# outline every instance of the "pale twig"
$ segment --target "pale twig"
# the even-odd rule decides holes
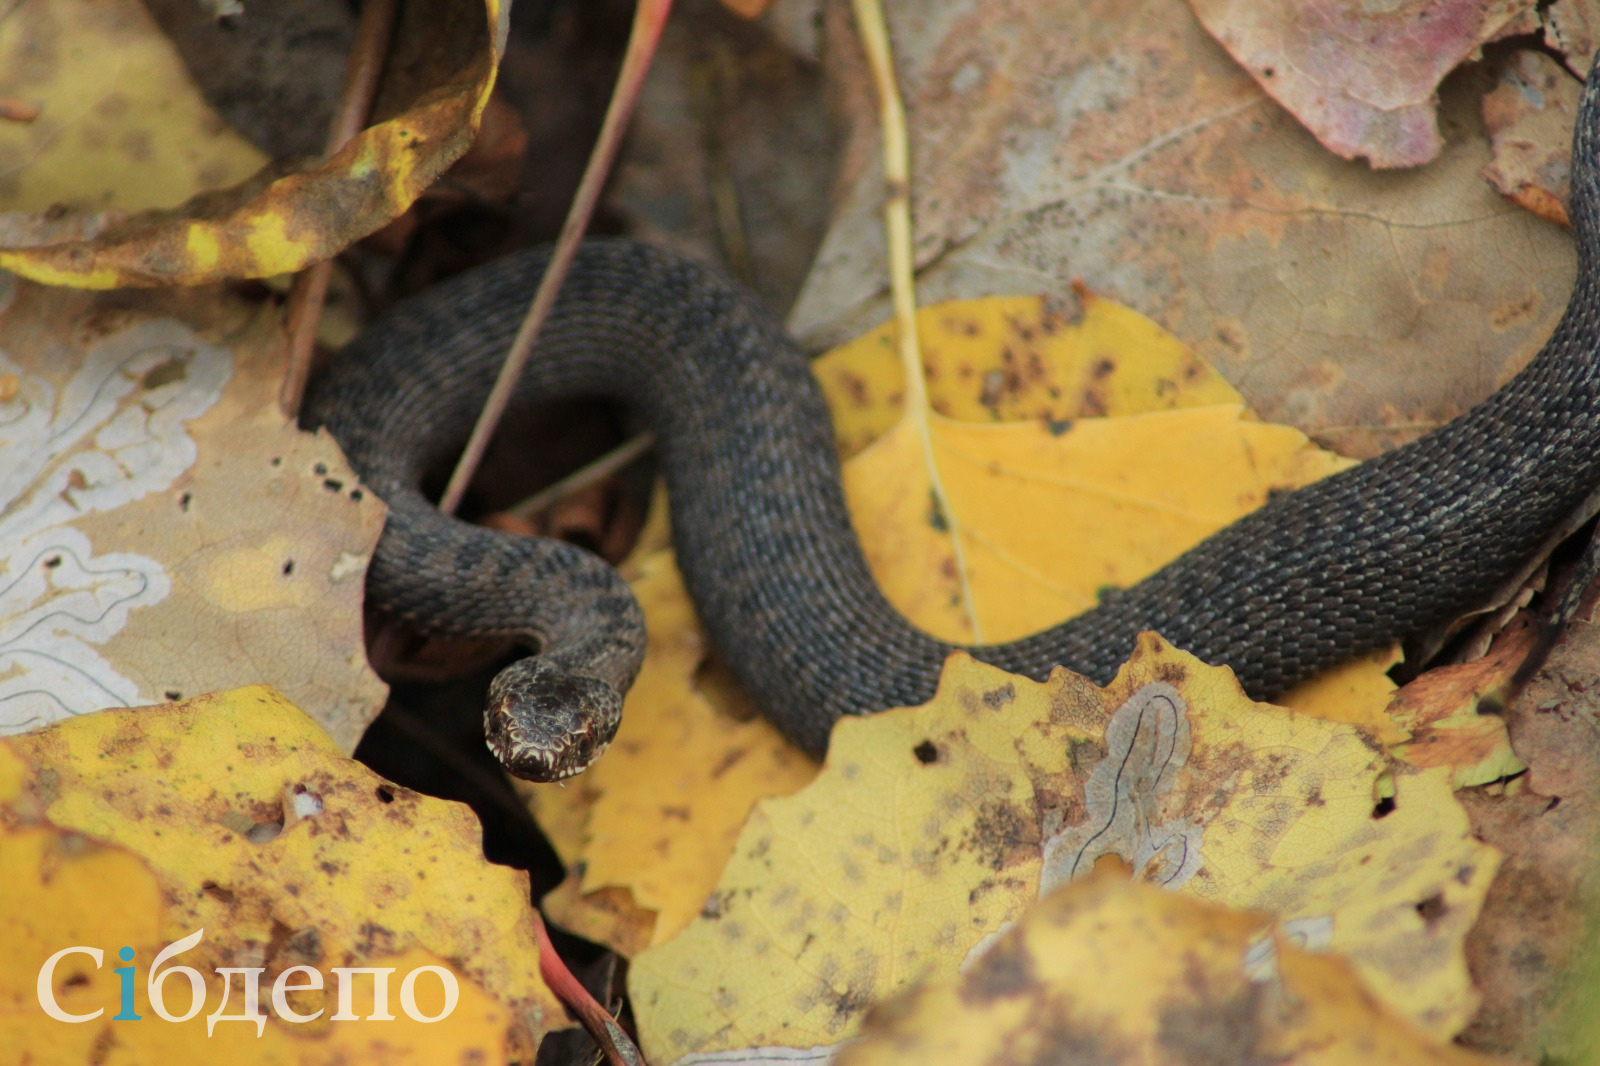
[[[916,320],[912,226],[909,195],[909,154],[906,118],[895,75],[887,27],[879,0],[853,0],[854,12],[879,97],[886,190],[884,209],[891,295],[905,387],[905,417],[910,420],[920,442],[935,506],[950,536],[962,601],[976,642],[983,640],[965,559],[959,519],[945,492],[933,448],[931,420]]]
[[[517,519],[531,520],[559,501],[601,482],[629,465],[650,451],[656,445],[653,433],[641,433],[563,478],[507,509],[506,513]]]
[[[346,70],[338,108],[329,128],[324,154],[333,155],[364,128],[384,65],[395,19],[397,0],[367,0],[363,3]],[[286,313],[289,342],[289,359],[280,393],[280,406],[291,419],[297,416],[309,376],[317,328],[326,299],[333,262],[325,259],[298,274],[291,286]]]
[[[597,140],[544,274],[485,405],[438,505],[443,513],[455,512],[498,424],[576,252],[618,150],[671,5],[671,0],[638,0],[625,58]]]

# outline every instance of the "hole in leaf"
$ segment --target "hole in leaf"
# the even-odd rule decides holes
[[[395,798],[395,794],[393,790],[386,786],[379,786],[376,790],[376,795],[380,802],[385,804],[389,804],[393,802]]]
[[[232,904],[235,900],[235,894],[230,890],[225,888],[210,880],[202,881],[201,889],[204,894],[224,904]]]
[[[939,758],[938,748],[930,740],[924,740],[913,749],[913,754],[919,762],[925,765],[937,762]]]
[[[1436,893],[1416,903],[1416,910],[1427,926],[1433,927],[1448,911],[1448,907],[1442,895]]]
[[[1397,807],[1393,797],[1386,796],[1381,799],[1375,804],[1372,816],[1375,820],[1384,818],[1395,810]]]
[[[263,844],[275,839],[283,832],[284,824],[281,816],[276,820],[255,823],[245,835],[250,842],[257,844]]]

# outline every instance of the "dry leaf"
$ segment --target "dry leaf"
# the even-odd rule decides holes
[[[1593,949],[1600,906],[1600,866],[1595,845],[1600,839],[1600,727],[1592,693],[1600,690],[1600,625],[1580,619],[1569,624],[1563,638],[1523,694],[1500,712],[1518,756],[1529,765],[1527,774],[1501,787],[1462,791],[1475,834],[1506,853],[1503,865],[1467,942],[1468,955],[1484,1004],[1465,1036],[1474,1045],[1518,1061],[1593,1062],[1600,1043],[1596,1025],[1600,988]]]
[[[1464,1026],[1475,1003],[1460,947],[1497,865],[1494,851],[1473,839],[1445,772],[1397,768],[1354,728],[1248,701],[1228,670],[1207,667],[1148,634],[1116,680],[1104,690],[1062,670],[1041,685],[954,655],[930,705],[841,722],[818,780],[794,796],[758,803],[702,916],[673,939],[636,957],[629,980],[643,1045],[653,1061],[753,1047],[830,1045],[854,1035],[865,1006],[928,976],[952,977],[973,949],[1016,919],[1041,890],[1083,875],[1113,854],[1145,880],[1227,906],[1275,911],[1284,934],[1305,947],[1344,954],[1388,1008],[1441,1039]],[[1385,781],[1393,782],[1390,802],[1376,804]]]
[[[935,423],[945,484],[971,533],[967,558],[987,639],[1022,635],[1085,609],[1104,585],[1131,582],[1261,502],[1272,488],[1302,483],[1347,464],[1313,448],[1295,431],[1242,419],[1236,394],[1171,336],[1128,309],[1086,293],[1083,321],[1067,324],[1033,297],[937,305],[920,313],[934,403],[952,415]],[[573,874],[546,904],[553,919],[629,955],[672,936],[699,912],[754,801],[798,789],[814,771],[715,669],[701,670],[709,649],[668,557],[645,558],[628,571],[645,609],[652,641],[612,752],[576,786],[522,789]],[[817,369],[839,423],[842,447],[865,448],[846,464],[845,487],[870,563],[892,601],[917,623],[948,638],[971,639],[956,594],[948,534],[930,526],[926,469],[899,415],[899,370],[885,349],[887,327],[818,360]],[[1383,714],[1392,686],[1383,672],[1395,658],[1387,651],[1325,675],[1287,701],[1331,718],[1359,722],[1390,743],[1406,738]],[[659,518],[645,544],[665,534]],[[1083,418],[1106,411],[1130,417]]]
[[[1575,273],[1571,240],[1562,230],[1507,206],[1480,175],[1490,156],[1479,113],[1488,75],[1470,71],[1444,86],[1440,124],[1452,132],[1440,157],[1422,171],[1381,173],[1331,157],[1213,41],[1181,0],[1162,0],[1153,7],[1111,3],[998,5],[975,0],[950,0],[933,10],[886,5],[910,127],[919,296],[925,303],[997,292],[1064,292],[1072,277],[1147,314],[1217,367],[1263,418],[1296,426],[1344,454],[1366,458],[1448,420],[1491,392],[1544,343],[1565,306]],[[809,349],[837,345],[890,317],[883,282],[879,132],[873,108],[851,109],[835,216],[789,321]],[[872,100],[873,90],[847,10],[824,10],[826,71],[840,99]]]
[[[305,705],[348,751],[382,704],[384,689],[365,661],[360,609],[366,564],[382,523],[382,504],[362,491],[329,437],[302,434],[277,408],[283,342],[274,320],[215,292],[101,296],[0,279],[0,376],[10,383],[0,404],[0,544],[0,731],[9,732],[100,709],[155,703],[237,685],[268,681]]]
[[[1463,60],[1476,56],[1482,44],[1500,35],[1508,23],[1535,7],[1532,0],[1395,0],[1379,5],[1323,0],[1291,7],[1253,5],[1235,0],[1189,0],[1199,19],[1271,96],[1306,125],[1329,150],[1346,159],[1365,157],[1375,168],[1413,167],[1436,159],[1443,147],[1435,116],[1436,91],[1441,80]]]
[[[1048,895],[957,977],[927,983],[870,1011],[861,1040],[840,1051],[838,1066],[888,1066],[895,1063],[950,1064],[982,1062],[1003,1066],[1060,1061],[1123,1064],[1168,1062],[1322,1064],[1483,1064],[1488,1060],[1458,1048],[1425,1039],[1376,1000],[1343,960],[1305,953],[1273,934],[1270,916],[1234,911],[1124,881],[1103,871]]]
[[[355,137],[332,157],[280,173],[269,166],[245,181],[254,153],[201,104],[171,46],[135,0],[67,3],[19,5],[0,26],[0,95],[23,95],[40,102],[40,118],[26,125],[0,123],[0,158],[11,157],[12,188],[0,192],[0,266],[46,283],[92,288],[185,284],[289,273],[331,256],[396,217],[470,145],[493,82],[506,25],[498,0],[436,0],[432,7],[415,7],[401,23],[390,70],[418,67],[438,75],[434,83],[415,86],[401,107],[379,107],[388,116]],[[168,120],[168,96],[176,98],[176,120]],[[41,47],[41,42],[71,42],[71,47]]]
[[[1060,433],[1074,420],[1221,405],[1243,406],[1243,399],[1217,372],[1166,331],[1131,309],[1080,287],[1081,316],[1070,322],[1039,296],[999,297],[951,301],[919,309],[917,316],[930,408],[942,417],[970,423],[1039,422]],[[841,456],[852,457],[897,426],[903,414],[903,373],[892,320],[814,360],[813,367],[830,405]]]
[[[84,1062],[109,1041],[141,1061],[349,1062],[380,1056],[386,1061],[506,1061],[510,1054],[530,1059],[545,1028],[562,1026],[562,1010],[541,980],[525,875],[483,860],[479,824],[467,808],[395,787],[340,754],[317,725],[270,689],[252,687],[167,707],[87,716],[0,743],[0,849],[8,875],[0,884],[0,1004],[0,1045],[34,1058]],[[208,1034],[204,1010],[185,1023],[118,1024],[108,1010],[95,1022],[67,1026],[46,1016],[36,999],[35,978],[48,955],[75,944],[134,951],[136,1014],[152,1014],[145,990],[148,968],[161,947],[204,929],[197,944],[175,960],[206,974],[224,966],[259,966],[265,1027],[220,1023]],[[396,1011],[398,990],[388,992],[393,1023],[334,1024],[338,979],[331,966],[394,966],[396,984],[417,965],[445,966],[457,977],[460,998],[446,1025],[426,1025]],[[93,971],[81,955],[57,973],[58,1003],[75,1014],[118,1005],[111,963]],[[302,1015],[327,1010],[321,1021],[293,1024],[268,1007],[267,991],[283,969],[307,965],[324,973],[324,991],[299,993],[291,1002]],[[431,987],[418,981],[417,1008],[426,1015],[443,1009]],[[355,981],[357,1011],[373,1014],[371,978]],[[213,976],[204,988],[209,1007],[221,1003],[222,981]],[[177,1005],[187,997],[179,980],[165,985]],[[242,998],[230,1001],[226,1014],[242,1013]],[[62,1040],[83,1049],[74,1059]]]
[[[1500,72],[1500,85],[1484,99],[1484,123],[1495,153],[1484,174],[1506,198],[1535,214],[1559,225],[1569,225],[1566,207],[1570,194],[1571,134],[1582,84],[1542,52],[1522,51],[1515,54]]]

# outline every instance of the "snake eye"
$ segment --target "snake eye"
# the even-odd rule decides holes
[[[486,744],[508,772],[527,781],[555,782],[582,772],[602,754],[614,736],[621,719],[621,696],[611,684],[582,675],[564,673],[538,656],[522,659],[506,668],[492,681],[485,713]]]

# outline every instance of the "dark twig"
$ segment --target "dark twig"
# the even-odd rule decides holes
[[[389,48],[398,0],[364,0],[348,61],[338,109],[330,126],[324,154],[333,155],[365,127]],[[291,287],[286,318],[289,337],[289,359],[280,393],[280,407],[291,418],[297,417],[310,372],[318,323],[325,303],[332,270],[331,259],[313,265],[297,275]]]
[[[455,512],[498,424],[573,259],[616,156],[671,5],[671,0],[639,0],[624,60],[598,138],[544,274],[487,401],[438,505],[443,513]]]

